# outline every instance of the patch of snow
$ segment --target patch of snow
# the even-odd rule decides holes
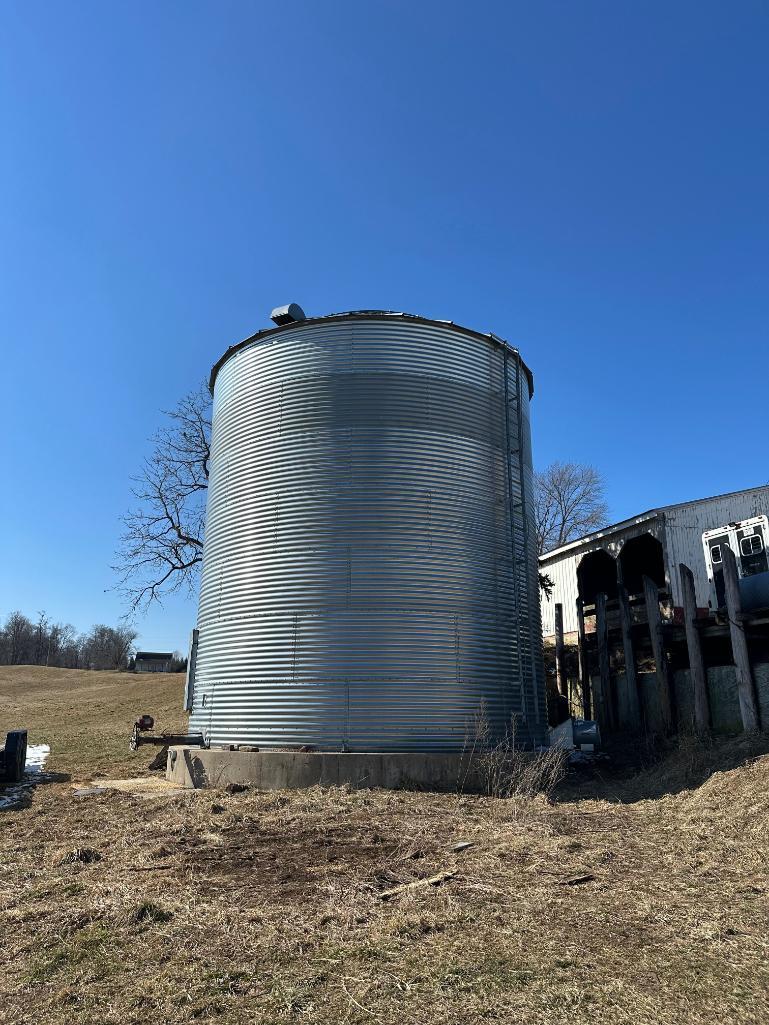
[[[0,794],[0,810],[14,806],[23,796],[27,788],[20,785],[6,788]]]
[[[48,744],[34,744],[27,747],[24,777],[20,783],[12,787],[7,787],[0,791],[0,810],[17,805],[35,785],[35,777],[42,773],[51,748]]]
[[[37,744],[33,745],[28,745],[26,754],[25,775],[29,774],[38,773],[43,770],[50,751],[50,746],[47,744]]]

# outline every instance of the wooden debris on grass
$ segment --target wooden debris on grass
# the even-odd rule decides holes
[[[455,877],[456,873],[452,872],[442,872],[433,876],[398,885],[398,886],[380,892],[379,897],[383,900],[388,900],[404,892],[427,886],[438,886],[447,881]]]
[[[559,885],[574,886],[581,885],[594,880],[595,876],[589,873],[585,874],[568,879],[559,881]]]
[[[170,863],[168,864],[164,864],[149,866],[127,866],[127,871],[137,872],[156,871],[164,871],[180,867],[174,863]]]

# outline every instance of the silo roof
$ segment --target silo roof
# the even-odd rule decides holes
[[[516,354],[526,374],[529,386],[529,397],[533,397],[534,392],[533,373],[521,358],[519,350],[505,340],[490,332],[484,333],[459,325],[450,320],[432,319],[404,312],[384,310],[358,310],[330,314],[317,317],[309,317],[304,320],[263,329],[229,347],[212,368],[209,381],[209,388],[213,392],[216,377],[220,368],[233,354],[256,340],[301,327],[305,325],[350,319],[360,319],[383,320],[398,319],[440,327],[449,327],[466,335],[486,341],[490,341]]]

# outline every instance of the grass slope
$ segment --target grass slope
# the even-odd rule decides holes
[[[129,753],[128,744],[133,723],[137,716],[146,712],[154,716],[158,730],[186,729],[186,714],[182,711],[184,674],[142,674],[90,671],[27,666],[2,666],[0,670],[0,732],[15,728],[28,728],[30,743],[46,742],[52,747],[48,768],[56,772],[71,773],[76,779],[102,772],[114,777],[141,772],[151,757],[141,759]]]
[[[39,785],[28,808],[0,814],[0,934],[6,953],[0,983],[4,1022],[91,1023],[187,1022],[254,1023],[311,1022],[449,1025],[486,1022],[567,1023],[583,1020],[640,1025],[755,1023],[769,1020],[768,871],[769,760],[749,744],[734,744],[707,749],[691,744],[647,774],[603,786],[612,799],[596,799],[594,783],[570,790],[554,801],[335,789],[279,793],[176,793],[147,800],[117,791],[78,799],[67,782]],[[13,696],[15,720],[32,725],[31,739],[52,742],[56,768],[82,777],[107,769],[110,751],[137,770],[149,759],[124,754],[127,721],[146,708],[160,717],[178,707],[178,681],[41,670],[0,670],[0,694]],[[382,889],[444,871],[455,871],[454,879],[382,901]],[[59,718],[76,707],[87,745]],[[92,848],[100,857],[89,863],[66,858],[76,848]],[[465,851],[451,851],[458,840],[473,843]],[[736,768],[713,772],[726,758]]]

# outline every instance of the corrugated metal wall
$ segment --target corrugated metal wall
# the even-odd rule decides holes
[[[555,603],[561,603],[563,607],[563,628],[565,633],[577,631],[576,603],[578,595],[577,564],[584,554],[579,550],[578,554],[570,554],[541,566],[541,571],[549,577],[553,585],[550,597],[544,594],[541,595],[541,612],[543,636],[549,637],[555,634]]]
[[[202,730],[211,744],[254,744],[264,748],[303,744],[334,750],[459,750],[466,743],[481,706],[496,737],[516,714],[531,739],[542,740],[545,727],[536,555],[531,512],[532,481],[528,382],[516,351],[495,341],[432,322],[367,316],[294,324],[239,348],[220,367],[215,385],[211,470],[198,625],[199,631],[191,729]]]

